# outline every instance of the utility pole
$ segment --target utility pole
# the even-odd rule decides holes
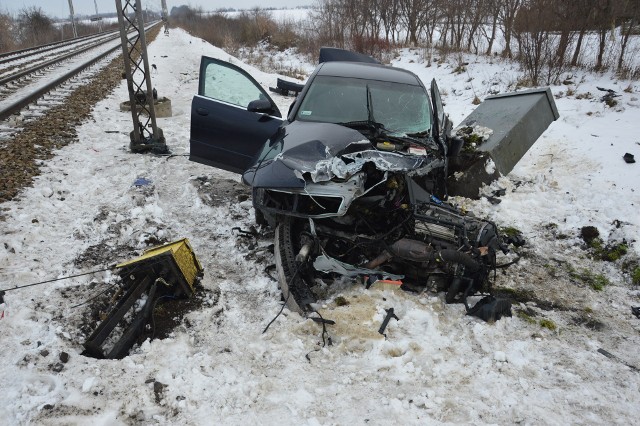
[[[166,0],[161,0],[162,11],[162,15],[161,17],[164,23],[164,32],[167,36],[169,33],[169,18],[167,9]]]
[[[97,0],[94,0],[94,2],[96,18],[99,19],[99,31],[101,32],[103,31],[102,20],[102,19],[99,15],[97,3]]]
[[[164,22],[165,20],[165,24],[168,24],[168,13],[167,9],[166,0],[161,0],[162,14],[162,18]]]
[[[133,124],[133,130],[130,134],[130,150],[137,153],[150,151],[154,153],[167,153],[168,149],[161,129],[157,127],[154,103],[154,91],[152,87],[142,13],[141,0],[116,0],[125,70],[127,80]]]
[[[72,0],[68,0],[70,12],[71,23],[72,25],[73,37],[76,38],[78,37],[75,21],[74,10]]]

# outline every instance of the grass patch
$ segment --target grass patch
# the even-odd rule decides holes
[[[618,260],[628,252],[628,247],[626,243],[620,243],[606,244],[599,238],[593,238],[588,244],[591,251],[595,257],[605,261],[614,262]]]
[[[500,232],[504,235],[508,237],[514,237],[522,234],[520,230],[514,227],[502,227],[501,229],[500,227]]]
[[[583,93],[575,95],[575,98],[578,99],[592,99],[593,97],[593,95],[589,92],[585,92],[587,93]]]
[[[346,306],[350,304],[350,303],[346,298],[342,296],[339,296],[335,298],[335,302],[337,306]]]
[[[555,331],[557,328],[556,324],[551,320],[547,319],[542,319],[539,321],[539,325],[543,328],[546,328],[550,330],[551,331]]]
[[[517,310],[516,313],[517,317],[525,321],[530,324],[535,324],[538,322],[532,317],[536,315],[531,315],[527,312],[521,310]]]
[[[596,274],[585,268],[577,270],[570,269],[569,273],[571,277],[584,283],[588,285],[593,289],[597,291],[602,291],[604,287],[611,284],[609,280],[605,276],[601,274]]]
[[[636,267],[633,271],[631,275],[632,283],[635,285],[640,285],[640,267]]]

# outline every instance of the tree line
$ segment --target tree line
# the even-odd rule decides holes
[[[630,77],[640,77],[637,65],[633,65],[629,49],[631,37],[640,30],[640,1],[636,0],[319,0],[310,21],[321,43],[356,49],[372,55],[384,48],[398,45],[431,46],[451,51],[467,51],[490,55],[495,54],[519,60],[534,85],[544,80],[548,84],[567,67],[580,65],[592,67],[596,70],[611,68]],[[615,58],[607,62],[605,55],[606,50],[615,51]],[[587,40],[596,42],[593,48],[586,49]]]
[[[70,22],[64,22],[58,23],[44,12],[39,6],[23,7],[16,15],[0,14],[0,53],[34,47],[73,38],[72,26]],[[79,37],[98,33],[100,26],[96,24],[86,24],[76,21],[76,30]],[[106,30],[117,28],[117,24],[103,24],[101,29]]]

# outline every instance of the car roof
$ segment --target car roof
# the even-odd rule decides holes
[[[356,62],[342,62],[336,61],[334,62],[326,62],[319,65],[316,74],[318,76],[332,76],[384,81],[407,84],[409,85],[422,86],[421,82],[416,75],[409,71],[388,66],[368,63]]]

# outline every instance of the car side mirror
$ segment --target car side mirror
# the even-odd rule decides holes
[[[253,112],[269,114],[273,112],[273,108],[269,100],[263,99],[258,99],[250,102],[247,108],[248,111]]]

